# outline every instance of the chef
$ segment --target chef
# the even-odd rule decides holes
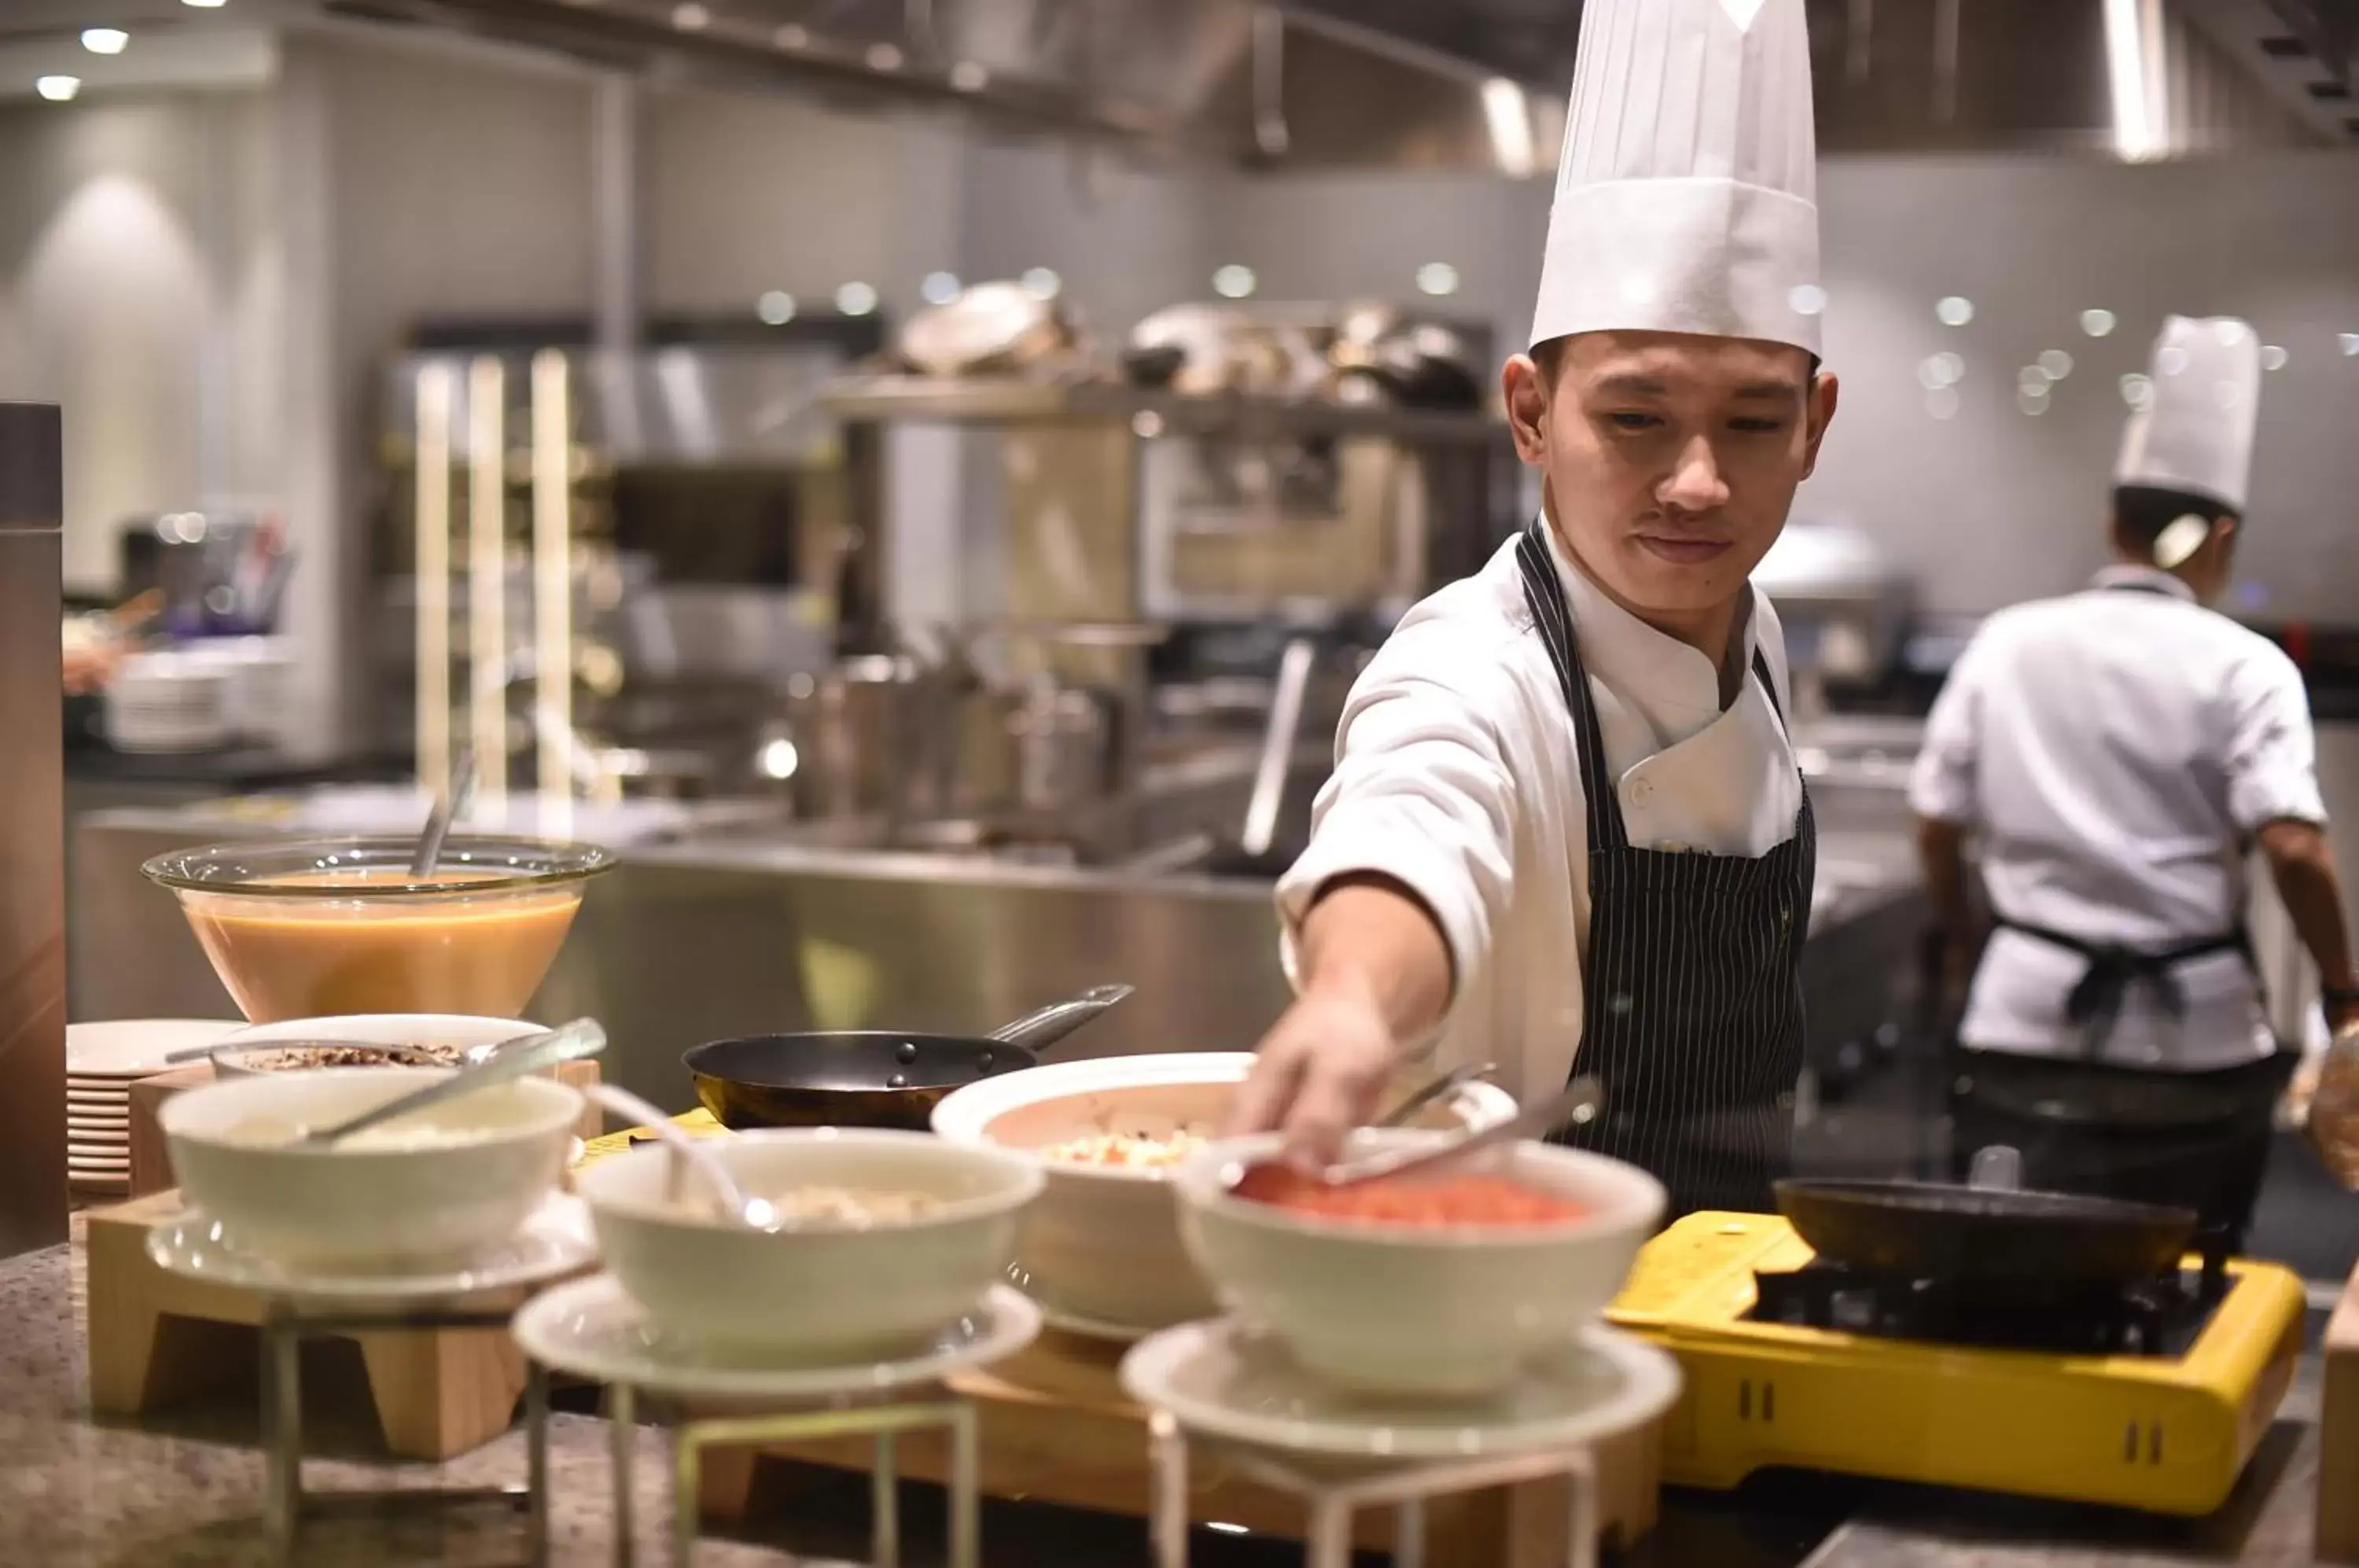
[[[1505,366],[1502,390],[1519,456],[1542,474],[1543,514],[1481,571],[1419,604],[1378,652],[1350,696],[1308,850],[1277,886],[1285,958],[1298,998],[1267,1036],[1232,1118],[1242,1128],[1282,1127],[1298,1160],[1331,1157],[1348,1127],[1365,1122],[1401,1061],[1439,1039],[1444,1063],[1497,1062],[1502,1084],[1527,1100],[1557,1093],[1576,1070],[1604,1081],[1606,1114],[1562,1137],[1641,1163],[1667,1181],[1676,1207],[1764,1207],[1785,1160],[1803,1038],[1797,966],[1810,903],[1815,831],[1787,728],[1787,663],[1777,619],[1747,576],[1781,531],[1836,407],[1836,381],[1821,370],[1814,146],[1804,0],[1590,0],[1528,354]]]
[[[1995,930],[1973,975],[1953,1063],[1954,1146],[1962,1161],[1991,1143],[2018,1148],[2029,1183],[2195,1207],[2213,1241],[2239,1246],[2267,1160],[2273,1109],[2297,1057],[2272,1038],[2244,919],[2243,865],[2257,842],[2299,937],[2321,968],[2330,1023],[2359,1022],[2359,997],[2314,763],[2314,740],[2302,682],[2291,660],[2265,638],[2203,606],[2226,588],[2246,500],[2261,377],[2257,338],[2242,321],[2169,318],[2155,348],[2150,397],[2130,419],[2117,467],[2108,531],[2114,561],[2082,593],[2005,610],[1987,620],[1954,669],[1931,713],[1911,789],[1927,880],[1947,934],[1954,975],[1973,965],[1964,844],[1975,833]]]

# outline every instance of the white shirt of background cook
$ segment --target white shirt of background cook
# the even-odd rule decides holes
[[[2178,579],[2146,567],[2109,568],[2089,592],[2003,610],[1985,622],[1952,672],[1931,713],[1910,791],[1918,813],[1981,829],[1983,874],[1995,908],[2015,919],[2093,941],[2159,950],[2230,931],[2245,905],[2244,854],[2253,833],[2272,819],[2325,822],[2306,695],[2296,666],[2267,639],[2197,604]],[[2198,1070],[2250,1061],[2275,1049],[2252,973],[2239,954],[2192,959],[2176,969],[2187,1011],[2176,1020],[2156,1005],[2151,986],[2133,984],[2104,1059],[2119,1064]],[[2086,969],[2082,957],[2019,932],[1996,931],[1974,980],[1961,1038],[1975,1047],[2045,1055],[2078,1052],[2081,1037],[2062,1018],[2063,1000]]]
[[[1316,802],[1310,847],[1277,887],[1288,974],[1296,976],[1299,925],[1321,887],[1346,872],[1382,872],[1414,888],[1441,922],[1459,979],[1438,1052],[1443,1065],[1498,1062],[1502,1086],[1522,1097],[1565,1083],[1581,1037],[1589,909],[1585,807],[1571,719],[1543,640],[1533,626],[1511,540],[1474,576],[1446,587],[1410,611],[1354,685],[1338,734],[1336,770]],[[1750,667],[1757,645],[1786,702],[1787,664],[1780,628],[1767,600],[1755,594],[1745,634],[1745,686],[1724,713],[1712,661],[1619,608],[1570,563],[1551,536],[1628,834],[1635,846],[1758,857],[1793,835],[1801,786],[1784,729]]]

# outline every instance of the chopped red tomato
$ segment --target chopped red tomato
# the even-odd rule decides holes
[[[1569,1199],[1496,1176],[1468,1175],[1430,1180],[1380,1180],[1338,1188],[1279,1165],[1258,1165],[1245,1172],[1235,1190],[1239,1196],[1296,1212],[1334,1218],[1414,1226],[1525,1226],[1558,1224],[1582,1217],[1587,1210]]]

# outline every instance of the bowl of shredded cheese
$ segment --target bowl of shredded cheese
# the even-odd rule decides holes
[[[970,1084],[943,1098],[931,1116],[934,1132],[951,1144],[1011,1152],[1036,1162],[1046,1180],[1042,1194],[1026,1212],[1018,1230],[1014,1276],[1041,1304],[1050,1319],[1143,1334],[1218,1312],[1218,1302],[1182,1244],[1170,1178],[1178,1168],[1218,1134],[1229,1104],[1255,1059],[1249,1052],[1141,1054],[1050,1063]],[[1484,1125],[1513,1116],[1516,1104],[1505,1092],[1478,1082],[1433,1105],[1413,1124],[1446,1128]]]

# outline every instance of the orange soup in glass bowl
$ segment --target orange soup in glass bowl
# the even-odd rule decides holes
[[[250,1021],[256,1023],[359,1014],[426,1012],[516,1017],[538,989],[566,937],[589,881],[613,868],[617,857],[592,845],[516,837],[455,835],[447,841],[436,873],[418,879],[407,869],[416,844],[407,836],[258,841],[174,852],[147,862],[143,873],[174,893],[219,978]]]

